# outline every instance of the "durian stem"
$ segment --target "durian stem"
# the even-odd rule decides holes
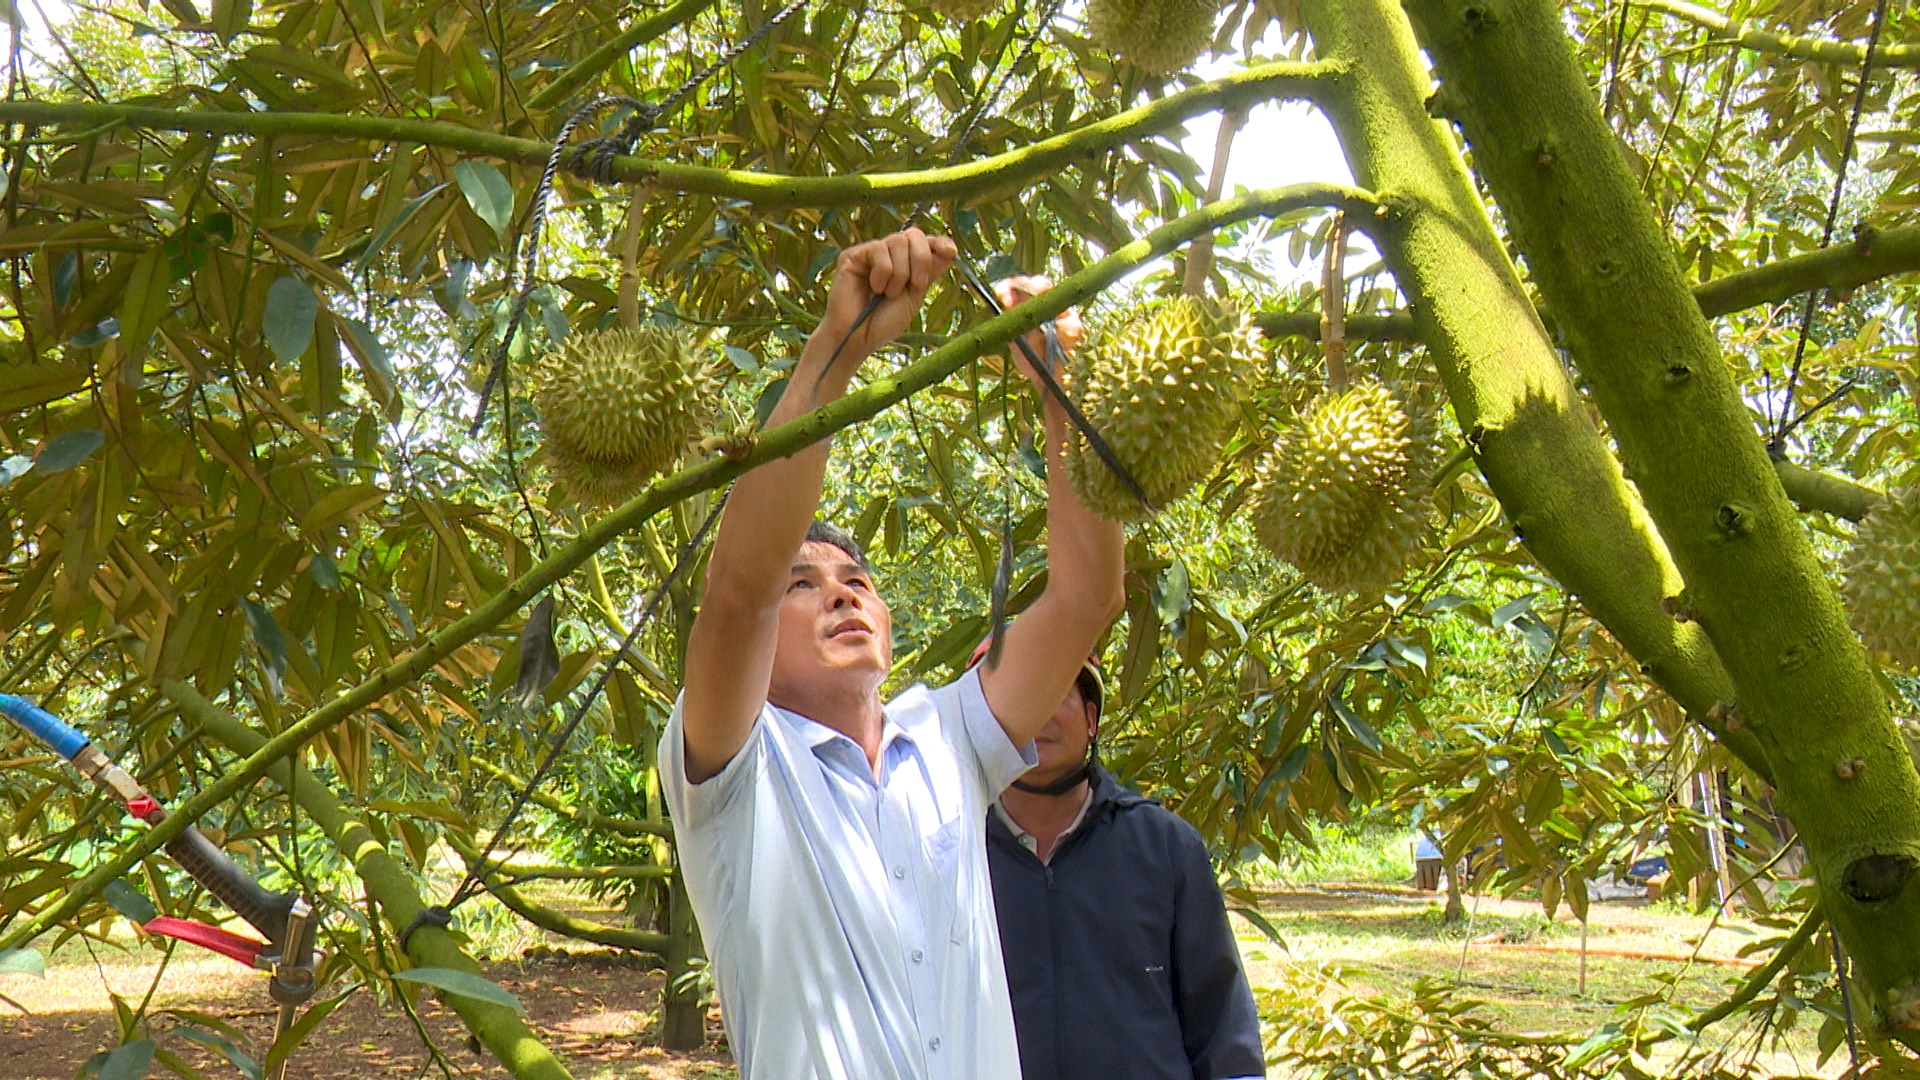
[[[1219,201],[1222,196],[1233,143],[1249,117],[1245,109],[1232,107],[1222,110],[1205,201],[1209,204]],[[1213,265],[1215,233],[1209,232],[1196,239],[1189,247],[1182,295],[1196,298],[1204,296]]]
[[[1328,387],[1335,394],[1344,392],[1350,383],[1346,361],[1347,341],[1344,310],[1345,288],[1344,261],[1349,223],[1344,212],[1336,211],[1331,222],[1323,261],[1322,292],[1322,309],[1320,338],[1326,362]]]
[[[621,243],[621,258],[617,286],[617,313],[620,326],[627,329],[637,329],[639,324],[638,297],[639,286],[638,263],[641,246],[641,226],[644,206],[653,190],[651,182],[633,186],[623,229]]]
[[[1777,457],[1773,462],[1774,471],[1787,495],[1801,510],[1825,512],[1858,523],[1887,499],[1885,495],[1846,478],[1809,469]]]
[[[1347,185],[1312,183],[1249,192],[1182,216],[1115,250],[1026,303],[965,330],[903,369],[881,375],[835,402],[761,433],[746,454],[706,460],[654,481],[646,490],[601,518],[456,621],[435,632],[391,664],[292,723],[254,753],[183,801],[158,825],[141,831],[120,851],[77,880],[53,904],[10,926],[0,940],[0,950],[19,947],[76,915],[108,885],[215,806],[244,790],[295,749],[402,687],[411,685],[432,667],[518,611],[540,591],[575,570],[596,551],[644,524],[661,510],[698,493],[718,488],[759,463],[792,455],[943,380],[971,360],[1004,347],[1014,336],[1034,329],[1071,306],[1080,305],[1151,260],[1165,256],[1201,233],[1258,217],[1273,217],[1313,207],[1342,206],[1359,213],[1375,213],[1380,201],[1369,192]]]

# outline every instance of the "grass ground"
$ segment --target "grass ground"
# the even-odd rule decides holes
[[[1298,964],[1339,963],[1353,993],[1403,991],[1422,975],[1457,981],[1459,992],[1482,1001],[1502,1030],[1584,1033],[1609,1020],[1618,1004],[1658,989],[1662,976],[1677,979],[1677,1000],[1696,1007],[1720,999],[1747,968],[1738,951],[1762,932],[1742,919],[1728,920],[1708,937],[1697,961],[1686,961],[1708,922],[1701,916],[1642,905],[1594,905],[1584,994],[1580,992],[1580,935],[1577,923],[1545,921],[1536,905],[1481,897],[1469,926],[1442,926],[1437,898],[1371,881],[1363,884],[1277,887],[1260,892],[1261,909],[1287,942],[1284,950],[1245,922],[1237,922],[1250,977],[1257,987],[1294,979]],[[613,953],[542,952],[537,960],[507,959],[492,965],[489,975],[526,1002],[533,1023],[582,1080],[727,1080],[735,1075],[718,1040],[700,1055],[668,1055],[658,1048],[652,1031],[661,976]],[[118,1042],[113,995],[136,1005],[155,983],[156,951],[146,946],[88,951],[71,945],[54,958],[45,979],[0,974],[0,1076],[30,1080],[71,1077],[89,1056]],[[232,963],[182,949],[158,982],[149,1010],[161,1046],[213,1078],[241,1075],[214,1052],[166,1031],[176,1021],[226,1024],[251,1041],[269,1035],[273,1019],[262,981]],[[363,991],[332,1015],[300,1053],[294,1074],[309,1080],[441,1076],[411,1020],[399,1009]],[[471,1077],[506,1075],[469,1049],[456,1019],[429,999],[421,1005],[422,1024],[445,1055],[446,1075]],[[1760,1059],[1777,1076],[1838,1076],[1838,1063],[1815,1069],[1812,1032],[1804,1029]],[[531,933],[507,954],[546,942]]]

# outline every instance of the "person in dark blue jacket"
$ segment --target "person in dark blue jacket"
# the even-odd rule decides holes
[[[1232,1080],[1266,1075],[1258,1016],[1204,842],[1192,826],[1156,803],[1120,786],[1096,763],[1096,738],[1104,692],[1096,662],[1090,658],[1075,685],[1036,738],[1039,764],[1007,790],[988,813],[988,860],[1024,1080]]]

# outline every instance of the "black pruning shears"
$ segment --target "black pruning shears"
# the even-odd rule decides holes
[[[314,942],[317,924],[311,903],[297,894],[267,890],[194,826],[189,826],[165,845],[166,852],[190,876],[264,936],[264,942],[208,924],[167,916],[156,916],[140,924],[146,932],[191,943],[271,974],[269,994],[279,1007],[276,1039],[292,1025],[295,1010],[317,992],[317,968],[323,955]],[[73,765],[90,780],[120,801],[131,815],[152,826],[166,818],[167,811],[136,779],[112,762],[84,734],[46,710],[21,697],[0,692],[0,713]],[[286,1070],[283,1059],[267,1080],[279,1080]]]

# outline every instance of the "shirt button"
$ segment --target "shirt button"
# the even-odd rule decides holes
[[[928,1041],[929,1049],[937,1052],[941,1046],[941,1040],[939,1036],[934,1036]]]
[[[912,951],[911,956],[912,961],[916,964],[921,964],[924,960],[924,951],[917,948]]]
[[[906,871],[904,867],[900,866],[896,866],[893,871],[893,876],[898,880],[903,880],[906,875]]]

